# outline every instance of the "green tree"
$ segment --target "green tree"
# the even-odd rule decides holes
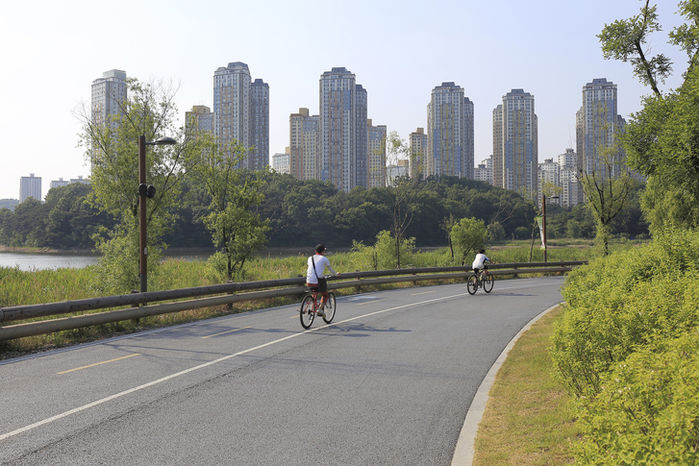
[[[138,284],[139,244],[138,199],[138,139],[142,134],[148,142],[166,136],[184,140],[181,128],[176,128],[177,109],[174,103],[174,92],[160,85],[142,83],[132,78],[128,82],[128,100],[118,103],[121,112],[104,122],[93,121],[86,111],[83,117],[84,127],[81,137],[81,145],[86,149],[86,157],[92,168],[91,180],[94,191],[92,201],[99,210],[113,216],[117,223],[113,230],[103,229],[95,238],[97,248],[102,254],[99,264],[97,287],[103,291],[122,292],[137,288]],[[146,181],[155,187],[155,196],[147,201],[147,217],[146,224],[148,235],[147,261],[149,275],[155,274],[164,245],[162,238],[175,221],[172,212],[178,198],[179,184],[185,174],[184,158],[189,147],[186,142],[172,146],[154,146],[146,151]]]
[[[79,183],[74,183],[67,186],[50,189],[46,197],[46,205],[49,210],[46,221],[45,246],[58,249],[90,249],[95,245],[91,237],[103,228],[111,229],[114,224],[113,218],[107,213],[98,211],[88,200],[93,191],[91,185]]]
[[[589,171],[581,171],[580,179],[587,201],[587,205],[595,218],[596,228],[596,237],[602,248],[604,256],[609,253],[609,241],[611,237],[610,227],[615,218],[620,215],[626,207],[632,184],[630,175],[624,164],[618,162],[616,155],[618,150],[616,146],[600,149],[599,165],[600,169],[593,169]]]
[[[406,176],[395,177],[391,182],[393,188],[390,190],[391,198],[391,205],[392,219],[390,231],[394,242],[395,251],[397,262],[397,267],[401,268],[401,245],[405,238],[405,234],[413,219],[415,207],[415,197],[416,193],[413,180]],[[390,165],[398,165],[398,161],[408,159],[410,155],[410,150],[405,140],[401,139],[397,132],[393,131],[389,134],[387,145],[387,160]]]
[[[484,221],[476,218],[463,218],[452,227],[451,234],[452,242],[456,251],[456,256],[459,257],[462,265],[468,262],[468,258],[474,253],[485,246],[487,238],[487,230]]]
[[[188,159],[189,171],[195,178],[199,186],[204,189],[210,199],[206,214],[202,220],[207,229],[212,233],[213,241],[218,250],[209,260],[217,278],[231,281],[234,277],[242,274],[246,260],[258,249],[265,244],[268,227],[255,210],[261,203],[264,197],[262,190],[264,179],[239,168],[248,153],[248,149],[236,142],[223,147],[219,146],[209,135],[200,135],[196,144],[197,150],[192,151]]]
[[[649,34],[661,30],[656,11],[656,7],[646,0],[639,14],[627,20],[620,20],[605,26],[599,37],[606,58],[630,61],[634,67],[634,72],[642,82],[652,87],[653,95],[644,99],[642,110],[632,116],[623,138],[630,166],[647,177],[647,187],[642,198],[642,206],[652,232],[658,232],[666,228],[675,226],[695,228],[699,225],[699,120],[699,72],[696,65],[699,52],[699,0],[687,0],[678,2],[679,12],[685,19],[685,23],[674,28],[669,35],[669,42],[679,47],[688,55],[688,66],[683,84],[676,90],[663,94],[658,86],[672,71],[671,62],[663,55],[649,56],[646,44]]]

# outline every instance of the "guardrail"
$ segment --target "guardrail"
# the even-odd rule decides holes
[[[285,279],[230,283],[172,290],[129,294],[52,303],[15,306],[0,308],[0,322],[24,320],[50,316],[126,306],[138,306],[100,312],[4,326],[0,327],[0,341],[144,317],[192,309],[222,305],[237,302],[275,297],[300,295],[305,292],[305,277]],[[329,289],[349,288],[403,282],[450,280],[468,277],[471,272],[471,267],[433,267],[344,273],[338,277],[330,277]],[[514,275],[536,273],[558,273],[570,271],[572,267],[586,263],[585,261],[569,261],[565,262],[553,262],[490,264],[489,269],[495,275]]]

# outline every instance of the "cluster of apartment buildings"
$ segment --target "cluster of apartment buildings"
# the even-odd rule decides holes
[[[625,121],[617,112],[617,85],[600,77],[582,87],[582,105],[576,114],[576,149],[569,148],[561,154],[538,163],[537,134],[537,117],[534,111],[534,97],[520,89],[514,89],[503,97],[503,103],[493,110],[493,154],[475,167],[474,178],[507,189],[518,191],[530,197],[536,195],[540,204],[544,186],[552,186],[557,197],[551,201],[568,208],[585,201],[580,178],[581,174],[595,174],[603,178],[620,176],[624,153],[616,146],[618,135],[624,129]]]
[[[545,182],[558,186],[560,205],[572,206],[584,200],[578,179],[581,170],[614,177],[617,173],[605,173],[605,165],[600,163],[601,152],[613,146],[624,121],[617,111],[617,86],[603,78],[593,80],[582,88],[582,105],[576,116],[576,150],[570,149],[557,157],[538,162],[538,125],[534,95],[521,89],[512,89],[492,111],[493,155],[474,168],[474,104],[461,87],[453,82],[444,82],[433,89],[427,107],[427,132],[422,126],[409,135],[409,159],[387,161],[386,141],[387,129],[385,125],[376,125],[367,117],[368,91],[357,82],[355,74],[341,66],[322,73],[319,80],[319,114],[313,116],[305,106],[289,116],[289,144],[284,154],[274,154],[271,159],[273,169],[304,180],[315,179],[332,182],[339,190],[348,191],[358,186],[369,188],[388,185],[393,176],[408,175],[412,177],[453,176],[484,181],[505,189],[516,191],[532,199],[540,198]],[[204,131],[212,133],[223,147],[236,141],[251,151],[239,167],[255,170],[269,165],[269,86],[261,79],[252,79],[248,66],[240,61],[216,69],[213,78],[213,111],[205,105],[195,105],[184,117],[187,132]],[[119,70],[110,70],[92,84],[92,118],[97,123],[107,121],[109,116],[120,112],[120,104],[127,96],[126,73]]]

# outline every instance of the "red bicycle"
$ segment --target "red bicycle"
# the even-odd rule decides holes
[[[322,311],[322,313],[320,308],[321,295],[316,286],[308,289],[301,302],[300,311],[300,321],[303,328],[306,329],[310,328],[317,314],[320,315],[326,323],[331,323],[334,318],[336,310],[336,300],[334,292],[328,292],[328,298]]]

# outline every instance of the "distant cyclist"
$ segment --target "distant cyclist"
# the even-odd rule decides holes
[[[322,243],[315,246],[315,254],[309,257],[307,263],[308,264],[306,280],[306,286],[312,289],[316,287],[321,294],[321,305],[317,315],[324,316],[324,307],[328,297],[327,281],[324,277],[325,268],[327,267],[333,275],[339,275],[331,266],[327,257],[325,257],[326,247]]]
[[[485,254],[485,249],[480,249],[474,260],[472,264],[472,268],[474,272],[477,275],[483,270],[487,268],[486,264],[490,262],[490,260]]]

